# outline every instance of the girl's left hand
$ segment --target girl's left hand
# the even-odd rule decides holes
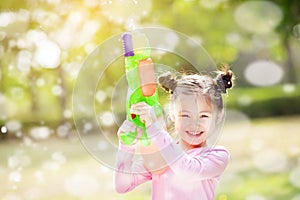
[[[133,104],[131,107],[130,112],[133,114],[139,115],[140,116],[140,120],[145,123],[146,127],[150,127],[149,126],[157,121],[157,117],[156,116],[153,107],[144,102],[138,102],[140,103]]]

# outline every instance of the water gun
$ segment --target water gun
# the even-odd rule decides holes
[[[125,64],[126,77],[128,85],[128,90],[126,104],[126,115],[127,119],[135,124],[136,128],[134,132],[121,133],[120,138],[124,144],[128,145],[132,145],[136,138],[138,133],[137,128],[142,128],[142,134],[140,138],[141,145],[147,146],[151,144],[151,139],[147,136],[145,124],[141,121],[139,116],[134,114],[130,113],[130,106],[139,102],[144,102],[153,107],[156,115],[158,117],[162,115],[162,108],[159,102],[158,94],[156,86],[155,78],[154,67],[152,60],[150,57],[150,51],[149,44],[145,35],[140,33],[146,40],[148,45],[148,47],[134,50],[133,45],[133,38],[131,32],[125,32],[122,36]]]

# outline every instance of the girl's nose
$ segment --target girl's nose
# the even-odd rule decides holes
[[[194,120],[193,121],[193,125],[192,125],[194,130],[199,132],[200,131],[204,131],[204,129],[202,125],[201,124],[200,120],[198,119]]]

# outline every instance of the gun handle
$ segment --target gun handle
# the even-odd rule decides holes
[[[122,142],[126,145],[132,145],[135,140],[137,136],[137,131],[133,132],[124,133],[124,132],[119,135],[120,138]]]
[[[146,127],[143,127],[142,130],[142,136],[140,137],[140,141],[142,145],[147,146],[149,146],[151,143],[151,141],[148,137],[146,131]]]
[[[140,83],[143,96],[147,97],[151,96],[155,93],[156,89],[155,75],[154,70],[154,66],[151,58],[150,58],[143,60],[139,61],[138,68],[140,80]]]

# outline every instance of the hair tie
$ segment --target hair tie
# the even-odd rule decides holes
[[[222,72],[217,76],[216,81],[217,84],[219,89],[220,89],[222,93],[227,93],[227,91],[225,91],[229,88],[232,88],[233,84],[232,78],[233,80],[233,74],[231,70],[229,69],[229,65],[227,64],[225,64],[220,66],[224,69],[221,70],[224,72]]]

